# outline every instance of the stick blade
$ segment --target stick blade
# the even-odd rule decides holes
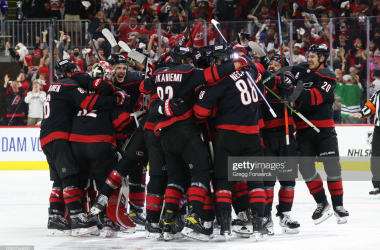
[[[115,38],[110,31],[111,30],[109,30],[106,28],[105,27],[102,31],[102,33],[111,45],[113,47],[117,46],[117,43]]]
[[[128,53],[128,57],[133,59],[143,64],[144,64],[144,60],[146,59],[146,56],[142,54],[137,51],[131,51],[129,52]]]
[[[212,19],[211,22],[211,23],[216,26],[220,23],[218,22],[214,19]]]
[[[131,50],[129,46],[123,41],[119,41],[118,44],[125,52],[129,53]]]
[[[248,42],[248,46],[253,50],[251,51],[255,51],[260,57],[266,56],[266,54],[261,48],[261,47],[254,42],[253,41],[249,41],[251,42]]]

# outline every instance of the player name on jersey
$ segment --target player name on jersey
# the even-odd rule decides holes
[[[168,73],[164,74],[158,74],[155,79],[155,81],[156,83],[161,82],[181,82],[182,80],[182,74]]]
[[[236,81],[245,74],[244,71],[235,71],[234,73],[230,74],[230,77],[235,81]]]

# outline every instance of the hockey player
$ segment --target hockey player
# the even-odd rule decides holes
[[[169,179],[165,195],[165,219],[164,223],[173,223],[179,203],[180,198],[183,194],[184,190],[184,171],[190,171],[191,179],[191,184],[188,191],[189,213],[185,226],[181,233],[186,236],[199,240],[208,241],[210,233],[203,226],[200,219],[207,190],[210,181],[209,172],[210,165],[207,150],[200,137],[200,132],[195,125],[195,120],[192,107],[182,115],[178,116],[171,106],[178,106],[183,102],[190,104],[190,108],[195,100],[195,90],[204,83],[212,83],[238,68],[247,65],[246,59],[241,58],[235,59],[235,63],[229,63],[216,67],[211,67],[204,70],[199,70],[188,64],[192,57],[192,52],[190,48],[178,46],[172,50],[169,61],[170,65],[170,69],[157,70],[152,78],[144,80],[140,87],[141,91],[146,94],[157,93],[160,98],[164,103],[158,107],[158,113],[162,114],[155,124],[154,131],[160,134],[161,143],[165,152],[166,164]],[[186,163],[187,169],[179,168],[183,160]]]
[[[296,138],[298,143],[299,167],[300,172],[308,187],[311,194],[317,203],[317,207],[312,216],[315,224],[321,223],[332,215],[331,208],[326,196],[322,180],[315,167],[316,156],[323,163],[327,176],[327,183],[331,196],[333,208],[339,224],[347,222],[348,213],[343,206],[343,189],[337,137],[333,119],[333,110],[332,105],[334,101],[334,91],[336,84],[336,77],[334,72],[327,64],[327,60],[329,56],[329,47],[325,44],[312,44],[308,51],[308,61],[297,65],[292,71],[294,75],[304,83],[304,88],[295,103],[300,113],[304,114],[307,119],[320,129],[319,134],[310,127],[302,120],[298,116],[294,116],[297,130]]]
[[[132,131],[129,135],[133,134],[129,142],[126,152],[106,180],[105,186],[104,184],[91,210],[91,214],[98,214],[99,212],[104,210],[108,203],[108,199],[116,189],[120,187],[124,178],[129,174],[129,190],[130,210],[129,217],[137,224],[145,226],[145,219],[143,214],[143,210],[145,202],[144,169],[146,167],[148,160],[147,150],[145,145],[143,129],[145,121],[145,119],[141,119],[139,128],[135,131]],[[114,84],[130,94],[130,102],[126,109],[130,114],[134,111],[140,97],[139,85],[144,76],[138,71],[127,71],[127,61],[123,55],[119,54],[113,54],[109,60],[113,65],[115,72],[115,77]],[[122,138],[125,136],[119,137],[116,135],[117,140]]]
[[[274,119],[269,110],[265,104],[261,104],[261,108],[264,122],[264,126],[262,130],[262,137],[264,145],[264,155],[286,161],[286,170],[280,172],[274,171],[271,178],[264,181],[264,185],[266,194],[266,202],[265,211],[266,221],[265,225],[268,230],[269,236],[274,234],[272,217],[271,214],[274,195],[274,186],[277,178],[279,180],[281,187],[278,194],[279,200],[279,204],[277,207],[277,215],[280,219],[280,223],[283,233],[298,233],[299,223],[291,218],[290,213],[292,207],[294,196],[295,179],[298,171],[296,158],[297,154],[297,143],[293,135],[294,127],[295,123],[290,110],[287,108],[289,136],[289,145],[286,145],[285,130],[285,119],[284,104],[273,102],[271,105],[278,117]],[[275,73],[283,67],[281,66],[289,66],[288,60],[284,55],[281,63],[281,55],[274,55],[269,59],[268,72]],[[269,102],[272,100],[279,101],[270,92],[266,92],[266,96]],[[264,73],[263,77],[264,79],[269,75]]]
[[[74,119],[69,139],[71,141],[71,145],[74,157],[78,165],[81,175],[81,179],[84,180],[84,196],[85,200],[92,187],[96,190],[101,189],[104,184],[106,178],[114,168],[118,161],[118,156],[116,152],[116,142],[114,138],[115,131],[122,132],[125,130],[131,130],[129,124],[135,125],[133,119],[128,112],[121,108],[113,108],[115,109],[99,111],[95,110],[89,112],[85,109],[80,110]],[[116,230],[119,225],[123,228],[128,230],[135,226],[130,219],[125,213],[126,211],[125,204],[119,204],[118,212],[116,210],[117,206],[112,204],[108,206],[107,215],[103,215],[101,219],[104,224],[103,232],[104,236],[115,236],[119,230]],[[107,73],[108,63],[101,62],[94,66],[91,75],[98,79],[107,80],[110,72]],[[110,200],[118,200],[118,192],[114,194],[115,198]],[[90,180],[95,180],[92,186]],[[115,91],[121,91],[117,87]],[[134,126],[131,127],[133,132]]]
[[[351,116],[359,118],[367,118],[375,115],[374,121],[375,127],[373,133],[372,145],[371,166],[371,171],[373,176],[372,178],[372,182],[374,189],[368,193],[371,198],[380,198],[380,170],[379,165],[380,149],[379,145],[380,145],[380,127],[378,108],[379,104],[380,90],[377,90],[366,103],[364,108],[358,113],[352,114]]]
[[[214,183],[214,187],[216,191],[216,204],[217,212],[221,226],[221,234],[226,236],[230,233],[232,193],[233,182],[227,181],[228,165],[228,156],[263,156],[263,149],[259,133],[260,108],[259,101],[259,95],[253,85],[249,81],[244,71],[237,70],[214,85],[207,86],[200,93],[199,98],[194,107],[195,115],[199,118],[204,118],[213,114],[213,107],[217,103],[216,124],[217,131],[215,150]],[[249,203],[253,218],[249,222],[247,217],[233,225],[235,233],[249,235],[255,233],[255,240],[265,240],[267,232],[263,226],[264,220],[265,194],[263,181],[258,180],[256,181],[247,181],[247,185],[249,193]],[[225,47],[219,49],[219,45],[214,53],[220,63],[228,62],[230,56]],[[259,81],[264,70],[261,64],[250,64],[254,80]],[[235,45],[233,49],[246,53],[245,49],[239,45]],[[241,230],[243,226],[247,229],[245,231]]]
[[[87,214],[82,212],[82,206],[80,198],[79,181],[79,173],[68,141],[73,118],[76,114],[78,108],[83,108],[90,112],[94,109],[101,110],[109,109],[117,105],[124,105],[125,93],[117,93],[113,96],[87,95],[85,90],[80,87],[78,83],[68,78],[78,69],[76,64],[69,60],[64,60],[59,62],[55,68],[58,80],[52,83],[49,89],[45,104],[43,108],[44,112],[44,120],[42,121],[40,134],[41,146],[45,155],[46,155],[50,170],[50,178],[54,181],[50,201],[48,229],[49,229],[48,235],[71,235],[75,236],[79,235],[88,234],[97,230],[96,223]],[[71,219],[71,225],[61,217],[66,203]]]

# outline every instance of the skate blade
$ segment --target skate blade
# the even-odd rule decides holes
[[[268,235],[273,236],[275,234],[274,229],[273,227],[267,227]]]
[[[126,228],[122,227],[124,228],[121,228],[122,233],[129,233],[127,234],[131,233],[135,233],[136,231],[136,227],[132,227]]]
[[[100,236],[101,237],[118,237],[118,231],[117,231],[110,229],[103,229],[102,231],[101,229]]]
[[[175,235],[167,232],[164,232],[164,236],[163,237],[165,241],[170,241],[174,239],[175,237]]]
[[[370,195],[370,199],[380,199],[380,194],[375,194],[377,195]]]
[[[330,210],[326,212],[321,218],[314,220],[314,224],[317,225],[321,223],[326,220],[333,215],[333,212]]]
[[[201,241],[205,241],[205,242],[209,241],[210,237],[207,235],[201,234],[196,232],[192,229],[187,227],[183,227],[185,228],[181,231],[181,234],[189,238]]]
[[[336,212],[335,214],[337,221],[338,224],[343,224],[347,223],[347,217],[339,217],[339,216]]]
[[[48,229],[47,236],[59,237],[64,236],[71,236],[72,234],[72,230],[64,230],[52,229]]]
[[[137,224],[135,223],[136,226],[135,227],[136,231],[145,231],[145,225]]]
[[[282,227],[282,232],[285,234],[297,234],[299,233],[299,229],[297,228],[292,228],[294,229],[286,227]]]
[[[232,226],[232,230],[235,234],[240,235],[247,235],[247,237],[242,237],[245,238],[249,238],[253,233],[253,226]]]
[[[90,234],[96,231],[97,229],[98,231],[98,229],[96,225],[88,228],[84,228],[72,229],[72,236],[80,236]]]
[[[94,232],[89,235],[93,236],[100,236],[100,230],[99,229]]]
[[[228,238],[229,234],[228,232],[224,232],[223,235],[226,242],[228,242]]]
[[[163,240],[164,238],[163,233],[150,233],[149,231],[145,231],[145,237],[148,239],[159,240]]]
[[[267,234],[263,234],[259,232],[255,232],[254,234],[255,236],[255,240],[258,241],[266,241],[267,239]]]

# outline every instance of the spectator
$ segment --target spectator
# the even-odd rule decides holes
[[[48,7],[49,5],[50,12],[49,16],[52,17],[56,17],[58,21],[62,19],[61,12],[62,4],[62,0],[48,0]]]
[[[46,93],[43,91],[41,91],[41,87],[40,80],[35,80],[33,84],[33,88],[32,91],[28,92],[28,93],[25,98],[25,103],[29,104],[28,116],[27,125],[30,126],[34,126],[43,119],[43,105],[46,99]]]
[[[44,11],[45,9],[45,4],[47,4],[47,0],[33,0],[31,5],[31,9],[30,17],[33,18],[42,18],[46,17],[46,12]]]
[[[313,14],[316,18],[319,18],[320,17],[319,13],[315,9],[314,0],[307,0],[306,5],[306,9],[304,6],[296,4],[299,2],[296,0],[293,2],[297,5],[294,6],[300,11],[302,16],[305,17],[305,16],[310,19],[313,18]]]
[[[85,8],[82,4],[80,0],[65,0],[65,5],[64,20],[71,21],[73,21],[66,24],[66,33],[70,35],[72,40],[75,41],[75,45],[79,43],[79,37],[77,33],[78,32],[80,31],[81,27],[81,25],[78,20],[80,20],[80,15],[85,12]]]
[[[302,62],[306,62],[306,60],[305,56],[304,56],[300,53],[302,48],[302,45],[299,43],[295,43],[293,47],[293,62],[295,65],[300,63]]]
[[[183,35],[179,35],[178,28],[175,26],[173,26],[170,31],[171,37],[169,38],[168,45],[172,48],[173,48],[178,45],[179,45],[180,40],[182,39]]]
[[[20,82],[16,81],[8,81],[10,80],[7,74],[4,77],[4,82],[3,89],[4,93],[8,96],[8,101],[7,114],[6,116],[8,125],[14,126],[21,125],[25,125],[25,117],[24,100],[23,102],[24,95],[24,91]],[[11,88],[9,90],[8,88],[8,84],[10,84]]]
[[[38,73],[38,72],[40,65],[40,61],[42,57],[42,52],[40,49],[36,49],[38,50],[35,50],[33,56],[29,55],[26,55],[24,58],[24,67],[29,75],[33,75],[34,73]]]
[[[165,22],[168,18],[170,16],[172,16],[172,7],[176,7],[178,12],[182,13],[183,10],[182,7],[179,6],[177,0],[168,0],[170,1],[166,2],[164,6],[163,5],[160,11],[159,18],[159,19],[161,22]]]
[[[148,41],[149,31],[144,28],[141,28],[139,33],[136,34],[131,44],[131,47],[135,47],[142,48],[142,46],[145,46],[145,50],[148,43]]]
[[[119,40],[121,40],[130,45],[133,40],[135,36],[136,33],[137,35],[140,31],[140,29],[141,27],[137,25],[137,18],[136,16],[132,16],[130,19],[130,24],[127,26],[123,25],[123,23],[119,26],[118,31],[120,31],[119,38]]]
[[[117,20],[117,22],[118,24],[123,23],[125,23],[130,20],[131,14],[131,8],[129,6],[125,5],[123,6],[125,7],[123,7],[120,15]]]
[[[69,59],[76,63],[81,70],[82,71],[86,68],[84,60],[80,57],[80,51],[78,47],[75,47],[72,52],[73,52],[71,58]]]
[[[140,11],[142,15],[144,12],[148,12],[152,11],[154,12],[154,16],[158,16],[162,7],[160,4],[156,3],[154,3],[154,0],[147,0],[147,4],[143,4],[141,9]]]
[[[205,30],[206,17],[205,16],[201,14],[201,15],[194,17],[194,26],[193,28],[199,24],[197,23],[201,23],[202,25],[198,32],[194,38],[193,43],[194,41],[194,47],[198,48],[201,47],[209,45],[213,45],[215,44],[215,40],[212,29],[208,26],[206,26],[207,36],[206,43],[208,44],[204,44],[205,40],[204,38]]]
[[[6,0],[1,0],[0,3],[0,9],[1,13],[0,18],[0,31],[3,32],[2,28],[4,27],[4,31],[6,36],[8,33],[8,1]],[[8,38],[6,38],[6,43],[8,40]]]
[[[25,94],[28,91],[29,87],[29,82],[28,82],[24,73],[20,73],[18,77],[17,78],[17,82],[20,82],[24,91]]]
[[[361,87],[360,83],[354,84],[350,75],[344,75],[343,78],[343,84],[338,83],[335,89],[336,94],[341,97],[341,115],[343,124],[357,124],[362,123],[360,119],[355,117],[350,117],[350,115],[356,113],[360,112],[360,99],[362,95],[363,91],[362,87]]]
[[[352,13],[355,13],[357,15],[361,12],[360,5],[361,0],[354,0],[354,4],[353,2],[349,7]]]

